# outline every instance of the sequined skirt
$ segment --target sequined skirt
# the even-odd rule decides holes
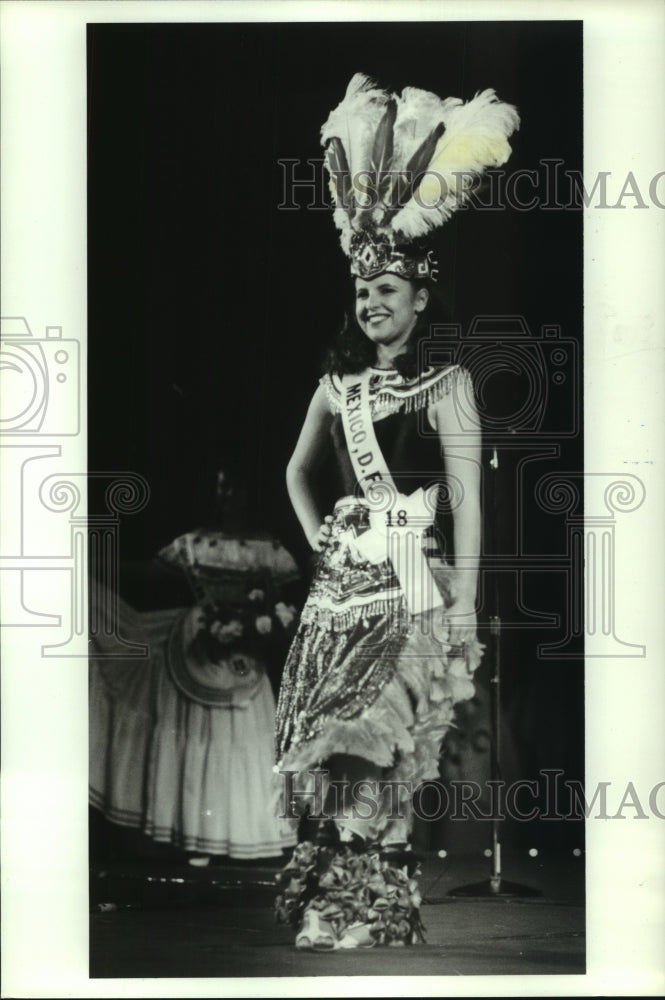
[[[277,710],[277,756],[279,769],[295,771],[301,789],[309,784],[308,772],[338,753],[362,757],[383,769],[387,778],[417,782],[437,776],[440,744],[453,718],[455,703],[473,696],[472,674],[481,659],[482,648],[476,641],[457,651],[448,644],[449,628],[444,607],[415,618],[408,613],[399,582],[388,560],[374,565],[362,557],[353,540],[369,526],[369,505],[358,498],[343,498],[335,507],[330,541],[320,559],[300,623],[285,665]],[[452,569],[433,557],[430,565],[447,607],[451,603]]]

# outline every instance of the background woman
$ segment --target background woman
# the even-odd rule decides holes
[[[96,581],[91,588],[91,649],[89,665],[90,689],[90,804],[115,826],[136,830],[155,842],[188,851],[190,863],[200,864],[221,856],[243,861],[278,856],[296,840],[269,805],[275,704],[270,678],[281,666],[297,616],[291,600],[299,572],[292,557],[276,538],[247,528],[243,487],[227,470],[218,472],[216,487],[216,524],[181,535],[159,553],[161,562],[184,576],[192,589],[188,604],[138,611],[119,597],[114,598]],[[145,646],[145,657],[128,656],[127,641]]]

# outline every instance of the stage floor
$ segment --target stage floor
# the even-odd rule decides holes
[[[248,865],[225,863],[200,869],[150,861],[116,862],[93,874],[91,886],[90,978],[343,976],[585,974],[584,858],[567,853],[542,852],[534,859],[525,850],[504,854],[503,877],[541,891],[542,895],[529,898],[482,898],[449,896],[449,890],[488,879],[491,861],[481,856],[445,858],[429,854],[424,865],[422,919],[426,927],[427,944],[404,948],[378,948],[360,952],[304,953],[295,951],[291,929],[275,925],[270,904],[276,891],[272,883],[279,861]]]

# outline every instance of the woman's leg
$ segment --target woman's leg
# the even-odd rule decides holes
[[[377,826],[376,819],[381,806],[381,796],[379,792],[379,784],[383,772],[381,767],[361,757],[347,754],[336,754],[327,761],[325,767],[330,772],[328,793],[324,810],[327,816],[332,818],[337,829],[342,842],[351,842],[354,837],[360,837],[367,842],[377,838]]]
[[[328,819],[321,821],[314,845],[308,842],[299,844],[291,861],[280,877],[283,891],[276,901],[279,919],[290,921],[297,929],[295,944],[299,950],[327,951],[366,948],[379,944],[398,944],[413,943],[424,939],[419,915],[420,895],[417,887],[418,859],[405,849],[408,832],[408,817],[399,816],[405,809],[405,798],[387,803],[385,791],[379,791],[383,769],[358,756],[336,754],[326,761],[328,789],[323,810]]]

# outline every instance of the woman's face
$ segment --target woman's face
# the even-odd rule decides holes
[[[424,309],[427,303],[428,294],[426,290],[416,287],[408,280],[395,275],[385,274],[370,280],[356,278],[356,318],[363,332],[374,343],[385,346],[406,343],[419,315]]]

